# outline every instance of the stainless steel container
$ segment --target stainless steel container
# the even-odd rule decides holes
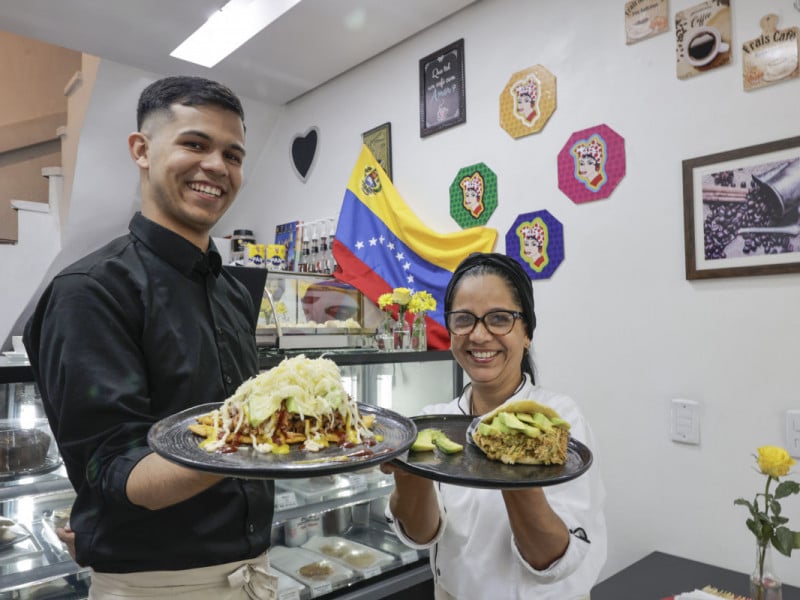
[[[325,512],[322,517],[322,526],[324,535],[337,535],[346,531],[351,526],[351,509],[348,505]]]

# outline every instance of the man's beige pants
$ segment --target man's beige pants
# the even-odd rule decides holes
[[[138,599],[191,600],[277,600],[277,578],[268,573],[269,562],[266,553],[254,559],[200,568],[177,571],[153,571],[122,574],[91,572],[92,579],[89,594],[89,600],[133,600]]]

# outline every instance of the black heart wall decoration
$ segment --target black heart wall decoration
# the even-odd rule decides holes
[[[303,135],[297,135],[293,138],[291,150],[292,165],[299,178],[304,182],[308,179],[311,170],[315,162],[317,152],[319,137],[319,132],[317,127],[312,127]]]

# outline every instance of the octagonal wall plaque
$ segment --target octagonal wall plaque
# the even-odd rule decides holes
[[[500,126],[515,139],[538,132],[542,129],[556,108],[556,77],[541,65],[536,65],[514,73],[501,93],[499,99]]]
[[[460,169],[449,189],[450,199],[450,215],[463,229],[485,225],[497,207],[497,179],[495,173],[482,162]]]
[[[505,242],[506,254],[518,262],[522,266],[532,279],[549,279],[564,259],[564,237],[562,224],[546,210],[520,214],[506,234]]]
[[[583,203],[609,197],[625,174],[626,167],[624,139],[607,125],[603,124],[573,133],[558,155],[558,175],[559,187],[574,203]]]

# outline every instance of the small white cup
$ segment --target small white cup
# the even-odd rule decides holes
[[[15,353],[27,353],[24,345],[22,336],[12,336],[12,348]]]
[[[695,67],[700,67],[708,65],[720,54],[728,51],[730,47],[728,43],[722,41],[720,31],[714,27],[702,26],[691,31],[686,37],[686,44],[684,49],[686,60],[689,64]]]

